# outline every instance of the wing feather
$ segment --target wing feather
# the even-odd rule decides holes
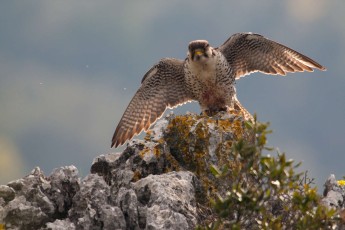
[[[189,92],[186,87],[183,68],[184,62],[178,59],[166,58],[167,59],[162,59],[147,72],[143,78],[141,87],[138,90],[129,104],[122,117],[113,135],[111,147],[115,146],[116,147],[123,144],[135,135],[140,133],[143,130],[148,130],[151,124],[153,124],[164,112],[168,107],[170,108],[192,100]]]
[[[314,68],[321,70],[326,70],[326,68],[310,58],[294,50],[283,45],[268,39],[258,34],[246,33],[238,33],[233,35],[222,45],[218,48],[226,58],[234,72],[237,79],[241,77],[257,71],[267,74],[280,75],[286,75],[287,72],[300,72],[307,71],[312,72]]]

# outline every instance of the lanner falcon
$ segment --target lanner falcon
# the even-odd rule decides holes
[[[210,116],[219,111],[224,111],[236,107],[241,109],[246,117],[251,116],[242,106],[236,97],[235,80],[251,73],[259,71],[265,74],[284,75],[288,72],[300,72],[307,71],[312,72],[314,68],[321,70],[327,70],[323,66],[310,58],[298,52],[283,45],[268,39],[258,34],[248,33],[239,33],[232,35],[222,46],[215,48],[211,47],[207,40],[196,40],[189,43],[187,56],[185,60],[170,58],[163,58],[146,73],[141,82],[141,86],[133,97],[123,115],[113,135],[111,147],[121,145],[143,130],[147,130],[164,112],[168,108],[172,108],[193,101],[198,101],[201,107],[202,112]]]

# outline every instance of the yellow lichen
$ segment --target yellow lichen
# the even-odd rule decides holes
[[[155,146],[153,150],[153,154],[157,157],[159,157],[161,154],[161,149],[157,146]]]
[[[149,151],[150,153],[150,149],[146,147],[144,147],[144,149],[139,152],[139,155],[142,159]]]
[[[207,138],[209,134],[207,126],[206,126],[200,122],[196,125],[195,132],[198,138],[204,139]]]
[[[170,164],[171,165],[167,165],[169,166],[164,169],[165,173],[173,171],[179,171],[180,169],[180,165],[176,159],[170,154],[166,154],[166,158]]]
[[[134,173],[133,177],[132,178],[132,182],[135,182],[141,179],[141,174],[137,169]]]
[[[144,138],[145,141],[150,141],[152,138],[152,132],[153,131],[149,130],[145,132],[147,133],[146,134]]]
[[[231,131],[232,124],[230,124],[232,123],[228,120],[221,119],[217,121],[219,129],[220,127],[221,129],[221,131]]]

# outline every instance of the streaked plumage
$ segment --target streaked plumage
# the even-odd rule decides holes
[[[111,145],[116,147],[124,143],[143,130],[147,130],[164,112],[167,108],[171,108],[192,101],[198,101],[201,107],[202,112],[212,115],[219,111],[235,107],[242,109],[246,118],[250,117],[249,113],[245,110],[236,97],[235,80],[241,77],[257,71],[267,74],[284,75],[288,72],[294,72],[313,71],[313,69],[326,70],[323,66],[306,56],[257,34],[247,33],[238,33],[231,36],[224,44],[217,48],[213,48],[204,40],[191,41],[188,48],[188,56],[184,61],[172,58],[163,58],[147,72],[143,78],[140,87],[127,107],[115,131]]]

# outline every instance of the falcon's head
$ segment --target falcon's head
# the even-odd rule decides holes
[[[206,40],[196,40],[190,42],[188,48],[188,58],[192,61],[204,61],[206,60],[213,55],[212,48]]]

